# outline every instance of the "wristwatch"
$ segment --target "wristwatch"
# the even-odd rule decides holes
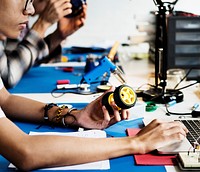
[[[54,106],[59,106],[57,104],[53,103],[48,103],[50,104],[46,104],[44,108],[44,121],[48,121],[49,119],[48,115],[48,111]]]

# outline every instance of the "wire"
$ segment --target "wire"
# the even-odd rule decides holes
[[[175,90],[178,91],[189,87],[199,83],[199,81],[197,81],[193,83],[185,86],[178,89]]]
[[[175,89],[179,86],[184,79],[189,75],[192,70],[192,68],[190,68],[183,78],[179,81],[181,82],[178,82],[174,88]]]
[[[186,113],[182,113],[170,112],[168,108],[168,104],[166,103],[165,102],[165,107],[167,112],[166,115],[181,115],[179,116],[184,115],[191,115],[191,112]]]
[[[97,93],[96,91],[91,92],[91,91],[86,92],[82,91],[78,91],[78,89],[77,88],[71,89],[67,89],[65,88],[59,89],[56,88],[52,90],[51,93],[52,97],[57,98],[58,98],[68,93],[70,93],[82,95],[89,95]],[[58,91],[63,91],[61,92],[56,92]],[[72,91],[72,90],[76,90],[77,91]],[[57,94],[57,95],[54,94],[58,93]],[[61,94],[58,94],[59,93]]]
[[[190,147],[188,151],[188,156],[190,153],[190,151],[193,147],[193,152],[197,152],[195,150],[197,149],[198,151],[200,147],[198,146],[200,146],[199,141],[200,137],[199,135],[197,139],[196,140],[193,136],[193,139],[196,141],[194,141],[192,146]]]
[[[144,83],[146,84],[143,84],[136,89],[139,90],[144,86],[147,85],[152,87],[155,88],[156,88],[156,86],[148,83]]]

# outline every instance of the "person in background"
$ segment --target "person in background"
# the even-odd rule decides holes
[[[114,102],[112,103],[113,115],[110,115],[104,106],[102,106],[102,95],[90,103],[84,108],[80,110],[70,109],[64,106],[59,107],[54,103],[47,104],[15,95],[10,94],[5,88],[0,77],[0,154],[16,166],[20,171],[28,171],[39,168],[60,166],[84,163],[108,159],[133,154],[143,154],[175,142],[179,142],[186,136],[187,130],[180,122],[160,122],[156,120],[153,121],[139,132],[136,136],[132,137],[114,138],[81,138],[69,136],[41,135],[36,135],[32,136],[25,133],[16,126],[10,119],[15,119],[32,122],[38,122],[40,123],[45,121],[59,125],[72,126],[79,126],[87,128],[103,129],[123,119],[128,119],[129,115],[128,111],[123,109],[119,112]],[[17,38],[22,30],[25,28],[28,21],[28,17],[34,13],[33,0],[0,0],[0,33],[10,38]],[[65,15],[71,12],[70,8],[70,4],[68,0],[62,2],[65,3]],[[112,87],[110,91],[115,91]]]
[[[69,36],[75,32],[84,25],[86,17],[87,6],[85,3],[82,8],[83,8],[82,13],[77,16],[72,17],[68,18],[66,17],[68,10],[71,10],[71,3],[67,0],[35,0],[34,3],[35,11],[35,15],[38,15],[38,19],[36,21],[30,29],[28,27],[28,23],[26,23],[26,26],[20,36],[16,39],[7,39],[5,35],[0,34],[0,48],[1,52],[3,52],[0,56],[0,74],[6,88],[10,88],[15,86],[21,79],[24,74],[34,65],[38,65],[42,63],[47,63],[53,59],[59,59],[61,56],[61,42]],[[49,27],[58,22],[56,30],[52,33],[45,37],[45,33]],[[66,4],[68,6],[66,9]]]

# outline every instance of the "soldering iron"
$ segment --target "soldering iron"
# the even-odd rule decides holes
[[[125,79],[123,75],[123,73],[120,68],[113,63],[112,63],[110,59],[107,58],[107,56],[103,56],[98,62],[98,65],[95,66],[94,69],[88,72],[84,75],[82,81],[80,82],[87,82],[85,83],[89,84],[102,81],[104,78],[104,80],[108,80],[110,76],[110,75],[112,72],[122,84],[126,83]]]

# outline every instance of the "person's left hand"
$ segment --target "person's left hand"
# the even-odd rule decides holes
[[[69,18],[64,17],[59,20],[57,30],[56,30],[59,34],[59,35],[63,40],[68,36],[72,34],[83,26],[85,22],[86,18],[87,5],[83,5],[83,12],[79,15],[75,17]]]
[[[130,115],[128,110],[126,110],[122,109],[120,113],[115,103],[113,102],[111,105],[113,109],[113,115],[110,115],[105,106],[102,106],[102,97],[105,95],[103,94],[95,100],[93,101],[89,104],[83,109],[79,111],[78,112],[76,115],[77,121],[77,125],[86,128],[99,129],[103,129],[108,127],[113,124],[121,120],[128,119]],[[113,87],[108,91],[114,91],[114,87]]]

